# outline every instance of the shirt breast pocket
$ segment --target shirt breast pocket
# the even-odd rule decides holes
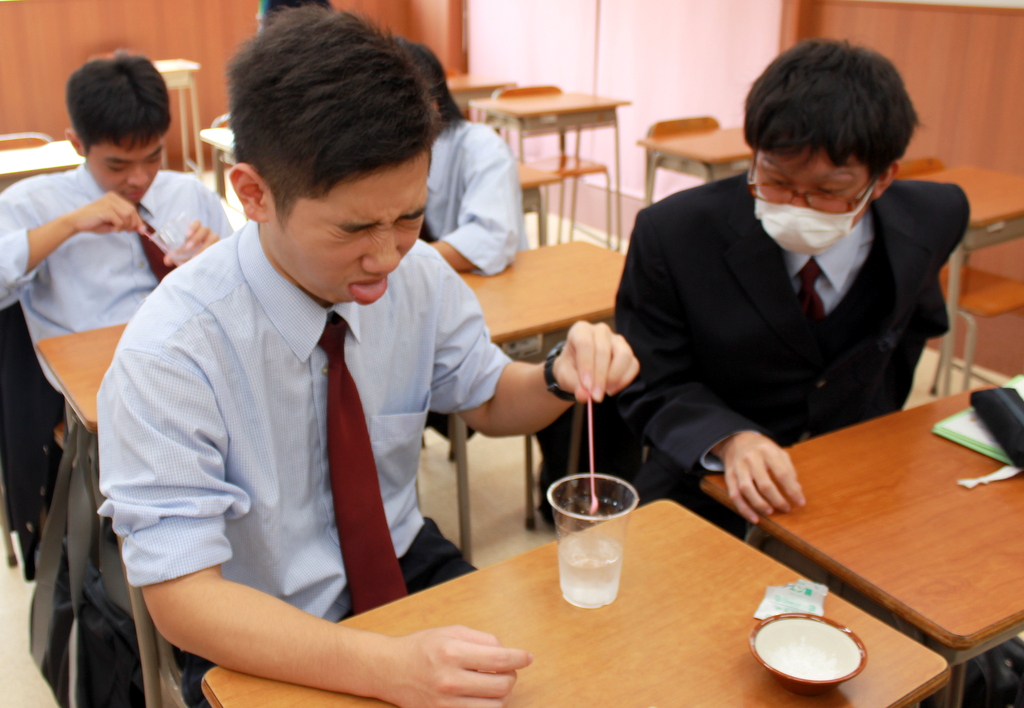
[[[420,412],[380,415],[369,417],[368,430],[381,482],[383,496],[387,497],[390,492],[397,492],[415,479],[418,466],[422,435],[428,410],[425,408]]]

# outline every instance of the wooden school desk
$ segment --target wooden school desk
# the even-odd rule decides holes
[[[85,161],[75,150],[68,140],[49,143],[35,147],[5,150],[0,150],[0,191],[20,180],[35,175],[68,170],[81,164]]]
[[[96,399],[102,379],[110,365],[125,324],[99,329],[41,340],[37,346],[46,365],[53,374],[70,408],[86,430],[93,434],[97,433],[97,414]]]
[[[526,97],[477,99],[470,101],[470,106],[484,113],[485,122],[492,126],[520,131],[552,131],[609,126],[614,129],[615,160],[615,184],[618,243],[622,240],[621,181],[619,138],[617,119],[617,108],[631,103],[627,101],[577,93],[561,93]]]
[[[959,395],[855,425],[796,445],[790,452],[807,500],[807,507],[761,519],[759,527],[928,636],[926,644],[954,664],[947,705],[959,706],[965,661],[1024,630],[1024,537],[1021,531],[1024,514],[1024,476],[967,490],[955,480],[989,474],[1003,464],[931,433],[932,425],[969,405],[968,394]],[[702,482],[702,490],[730,507],[722,475],[708,475]]]
[[[553,346],[564,339],[571,325],[577,321],[613,323],[615,298],[625,261],[623,254],[584,242],[571,242],[517,253],[513,265],[494,277],[465,273],[461,276],[478,297],[493,342],[501,346],[512,359],[541,362]],[[466,423],[457,415],[450,415],[449,428],[456,463],[461,551],[470,562],[472,552]],[[532,515],[532,488],[526,488],[527,514]]]
[[[745,141],[742,128],[727,128],[660,138],[645,137],[636,143],[646,149],[645,206],[652,203],[657,168],[664,168],[699,177],[707,181],[714,181],[747,170],[753,153]]]
[[[950,393],[952,362],[956,338],[957,312],[960,295],[961,270],[972,251],[1009,241],[1024,236],[1024,177],[1016,175],[967,166],[927,174],[915,178],[920,180],[958,184],[966,193],[970,206],[970,221],[962,241],[950,256],[947,292],[947,309],[949,320],[949,328],[942,341],[937,382],[939,395],[944,396]]]
[[[449,91],[456,104],[465,115],[469,109],[471,100],[487,98],[496,90],[515,85],[515,82],[497,80],[478,75],[467,74],[456,76],[448,77],[446,82]]]
[[[851,628],[864,642],[869,656],[865,671],[830,694],[810,699],[783,690],[749,652],[748,635],[757,621],[751,618],[767,587],[795,580],[793,572],[674,503],[661,500],[636,510],[628,528],[619,596],[613,604],[597,609],[578,609],[561,598],[555,542],[344,621],[345,625],[395,636],[433,627],[461,624],[496,635],[504,645],[528,650],[535,656],[533,665],[519,672],[510,707],[564,706],[636,707],[727,706],[876,708],[911,705],[945,683],[948,670],[942,658],[838,597],[827,597],[825,615]],[[204,678],[203,691],[214,708],[273,708],[302,705],[309,708],[381,706],[379,701],[295,686],[214,667]]]

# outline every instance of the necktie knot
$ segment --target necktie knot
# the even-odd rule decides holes
[[[798,277],[800,281],[800,289],[797,296],[802,310],[807,317],[813,321],[821,321],[825,316],[823,303],[815,288],[815,284],[822,271],[816,260],[812,257],[798,273]]]
[[[329,364],[344,363],[344,347],[347,328],[347,322],[336,313],[332,311],[329,315],[318,345],[323,349],[328,356]]]

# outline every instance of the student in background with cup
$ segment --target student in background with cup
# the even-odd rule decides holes
[[[66,135],[85,162],[76,169],[62,173],[42,175],[19,181],[0,194],[0,307],[20,300],[33,341],[127,322],[143,300],[173,266],[174,262],[139,232],[159,228],[183,212],[189,219],[187,249],[199,252],[232,231],[219,198],[192,175],[160,170],[170,117],[168,92],[163,78],[147,58],[118,54],[112,58],[92,60],[76,70],[67,83],[66,100],[71,126]]]

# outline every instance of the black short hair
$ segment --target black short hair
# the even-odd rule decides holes
[[[799,152],[808,148],[814,151],[823,149],[835,165],[845,165],[851,156],[867,166],[872,176],[877,176],[902,156],[919,121],[899,73],[889,60],[877,52],[842,41],[815,39],[804,41],[778,56],[754,83],[746,99],[745,137],[752,149],[769,152]]]
[[[276,17],[278,12],[292,8],[303,7],[309,5],[315,5],[330,10],[334,10],[329,0],[265,0],[265,7],[262,20],[264,24]]]
[[[396,38],[400,45],[407,50],[421,73],[437,106],[443,127],[466,120],[464,116],[448,89],[446,73],[441,63],[435,54],[425,45],[413,42],[404,38]]]
[[[167,131],[170,123],[169,97],[165,81],[151,62],[145,57],[118,52],[111,58],[100,58],[89,61],[71,75],[66,85],[66,105],[72,127],[86,151],[95,144],[106,142],[129,149],[160,139]]]
[[[321,198],[340,182],[404,163],[429,150],[438,129],[438,119],[427,90],[409,56],[393,38],[354,14],[330,12],[314,6],[284,11],[259,34],[248,41],[232,61],[229,68],[231,122],[236,161],[251,164],[268,184],[281,219],[286,217],[297,198]]]

